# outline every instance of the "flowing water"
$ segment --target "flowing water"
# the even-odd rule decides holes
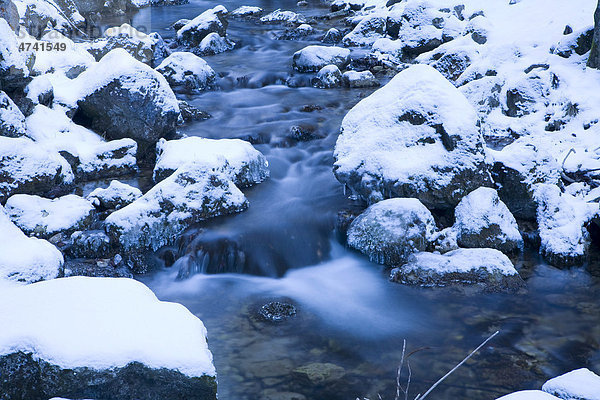
[[[396,373],[404,338],[409,352],[421,349],[409,357],[412,369],[411,397],[425,390],[495,330],[502,331],[491,343],[435,390],[431,399],[493,399],[516,389],[537,388],[548,378],[578,367],[600,368],[600,280],[584,268],[562,271],[546,265],[531,251],[518,264],[529,290],[516,294],[477,294],[455,289],[425,289],[408,287],[388,282],[384,269],[338,244],[334,228],[336,215],[341,210],[361,207],[349,200],[332,174],[333,149],[344,113],[372,90],[290,88],[281,84],[291,73],[291,54],[312,42],[274,40],[272,32],[278,28],[247,21],[231,21],[227,32],[238,45],[234,51],[205,58],[218,73],[220,89],[184,98],[188,102],[212,115],[212,119],[183,126],[182,133],[211,138],[242,138],[251,141],[270,161],[271,179],[245,191],[251,205],[247,212],[206,222],[186,232],[177,245],[158,253],[164,265],[141,279],[162,299],[182,303],[205,322],[209,333],[209,343],[219,375],[219,399],[293,399],[282,392],[295,392],[314,400],[327,399],[394,398]],[[143,10],[132,19],[135,26],[145,25],[169,38],[175,35],[168,27],[179,18],[191,18],[217,3],[192,0],[191,4]],[[291,0],[222,1],[229,10],[241,5],[257,5],[268,11],[278,8],[289,9],[312,16],[325,14],[327,10],[319,3],[300,8]],[[259,306],[273,300],[283,300],[297,305],[297,316],[274,325],[256,317]],[[317,139],[298,143],[288,136],[293,125],[310,130]],[[315,363],[312,368],[322,379],[309,380],[295,369]],[[224,262],[231,253],[242,255],[243,263]],[[324,21],[316,26],[323,31],[335,23]],[[311,76],[297,76],[298,82],[306,82]]]

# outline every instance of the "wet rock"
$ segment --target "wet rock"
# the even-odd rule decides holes
[[[214,71],[205,60],[189,52],[174,52],[155,69],[163,75],[172,87],[183,89],[189,92],[203,90],[211,88],[214,84],[216,76]]]
[[[326,88],[324,89],[340,87],[342,82],[342,74],[338,67],[334,65],[327,65],[319,70],[315,79],[314,78],[313,86],[320,88]]]
[[[48,199],[33,195],[18,194],[10,197],[7,201],[5,206],[7,212],[14,223],[29,236],[33,236],[41,238],[49,238],[58,233],[62,233],[69,234],[77,230],[82,230],[91,223],[93,216],[93,212],[94,208],[90,202],[76,195],[68,195],[54,199]]]
[[[210,114],[204,111],[202,111],[186,102],[180,99],[178,102],[181,113],[182,118],[184,123],[186,122],[199,121],[205,120],[211,118]]]
[[[325,34],[322,39],[321,41],[324,43],[329,44],[336,44],[342,41],[343,36],[341,32],[338,29],[334,28],[330,28]]]
[[[379,81],[377,80],[371,72],[367,70],[367,71],[358,72],[356,71],[346,71],[342,76],[342,81],[345,86],[351,88],[365,88],[376,87],[380,85]]]
[[[291,304],[278,301],[272,301],[261,306],[258,311],[260,316],[265,320],[269,322],[281,322],[287,319],[291,318],[295,316],[297,311],[295,306]]]
[[[465,196],[455,208],[455,217],[456,221],[454,227],[457,231],[457,242],[459,246],[469,248],[491,248],[499,250],[507,254],[513,254],[523,249],[523,241],[516,220],[504,203],[500,200],[497,191],[491,188],[479,188]]]
[[[292,140],[300,142],[314,140],[322,137],[316,133],[316,127],[311,125],[296,125],[291,127],[288,136]]]
[[[26,134],[25,119],[24,115],[6,93],[0,91],[0,136],[13,137],[19,137]]]
[[[334,65],[340,68],[345,67],[350,61],[350,50],[343,48],[332,46],[325,46],[311,45],[295,53],[293,57],[293,66],[297,71],[304,72],[316,72],[328,65]]]
[[[207,35],[214,32],[223,37],[225,37],[228,24],[226,18],[227,10],[223,5],[219,5],[202,13],[186,24],[177,31],[177,41],[182,45],[190,49],[197,47]]]
[[[120,182],[116,180],[112,180],[107,188],[98,188],[92,191],[86,198],[89,201],[97,208],[100,210],[117,210],[130,204],[142,196],[142,192],[137,188]]]
[[[263,13],[263,9],[259,7],[251,6],[242,6],[230,12],[229,12],[228,16],[234,18],[248,19],[260,17]]]
[[[302,24],[295,28],[286,29],[285,32],[277,36],[277,39],[282,40],[300,40],[305,38],[309,36],[314,33],[314,28],[310,25],[306,24]]]
[[[368,46],[373,44],[376,40],[385,36],[386,30],[386,18],[378,16],[374,16],[370,17],[366,17],[360,21],[354,29],[344,37],[342,41],[345,46]]]
[[[335,383],[342,379],[347,374],[344,368],[331,363],[311,363],[295,369],[293,373],[296,378],[304,380],[308,385],[327,385]]]
[[[352,221],[348,229],[348,245],[368,256],[371,261],[386,265],[399,265],[405,263],[411,254],[420,251],[425,251],[428,247],[436,230],[435,222],[430,212],[416,199],[388,199],[372,205],[364,212]]]
[[[542,390],[561,399],[568,400],[575,399],[596,400],[600,399],[600,377],[585,367],[567,373],[549,380],[542,386]]]
[[[487,290],[497,291],[517,289],[523,285],[523,281],[506,255],[497,250],[491,249],[458,249],[444,254],[424,253],[412,254],[406,264],[391,271],[390,279],[395,282],[412,285],[426,286],[469,285],[481,285]]]
[[[96,259],[105,258],[111,255],[112,252],[109,237],[102,231],[76,231],[70,236],[71,244],[67,251],[68,255],[75,258],[81,258]]]
[[[307,22],[306,18],[302,15],[294,12],[285,10],[278,9],[260,18],[260,22],[264,24],[275,24],[298,25],[303,24]]]
[[[154,41],[150,36],[137,30],[128,24],[123,24],[119,27],[113,27],[106,30],[103,38],[97,39],[89,44],[88,50],[94,57],[98,61],[112,50],[117,48],[121,48],[125,50],[132,56],[139,61],[151,66],[154,59]]]
[[[198,47],[191,50],[196,53],[203,56],[214,55],[222,53],[230,50],[234,48],[235,43],[230,40],[226,37],[221,36],[217,33],[212,32],[208,34],[200,43]]]
[[[478,126],[478,118],[474,109],[465,97],[435,69],[426,65],[414,65],[396,75],[388,84],[357,104],[344,118],[334,152],[335,159],[334,172],[338,180],[352,190],[354,194],[371,203],[390,197],[415,197],[429,208],[446,210],[455,207],[463,196],[479,187],[491,185],[491,180],[485,164],[483,139]],[[410,160],[409,164],[399,160]]]

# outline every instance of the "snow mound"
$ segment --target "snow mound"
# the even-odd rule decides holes
[[[579,399],[592,400],[600,400],[600,377],[585,367],[567,373],[549,380],[542,386],[542,390],[553,395],[565,400]]]

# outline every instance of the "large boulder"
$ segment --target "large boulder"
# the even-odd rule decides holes
[[[381,264],[393,266],[404,264],[413,253],[427,250],[436,229],[434,218],[424,205],[416,199],[387,199],[371,206],[351,223],[348,229],[347,238],[349,246],[369,256],[370,260]]]
[[[7,280],[15,282],[28,283],[57,278],[61,273],[62,266],[64,261],[61,252],[53,245],[45,240],[27,237],[10,219],[4,208],[0,204],[0,280]]]
[[[397,282],[410,285],[429,286],[466,285],[481,285],[487,290],[495,291],[502,290],[514,290],[522,286],[523,282],[513,265],[506,255],[497,250],[491,249],[457,249],[444,254],[428,253],[417,253],[412,255],[406,264],[392,270],[391,275],[391,280]]]
[[[23,114],[12,100],[6,93],[0,91],[0,136],[13,137],[18,137],[26,135],[25,118]]]
[[[248,187],[261,182],[269,177],[268,163],[265,157],[248,142],[238,139],[224,139],[218,140],[195,137],[188,137],[182,139],[169,141],[161,140],[157,145],[157,160],[154,170],[154,181],[161,181],[172,174],[183,165],[191,163],[211,164],[213,168],[223,172],[239,187]]]
[[[113,49],[96,64],[89,68],[74,80],[72,91],[75,95],[71,98],[78,106],[77,116],[96,132],[110,139],[132,138],[138,142],[138,155],[143,155],[161,138],[174,133],[180,112],[176,97],[163,76],[146,65],[136,60],[123,49]]]
[[[78,230],[82,230],[91,223],[94,209],[93,205],[87,200],[75,195],[68,195],[54,199],[49,199],[34,195],[17,194],[9,198],[6,203],[5,208],[11,219],[26,235],[47,239],[59,233],[70,234]]]
[[[332,46],[328,46],[310,45],[293,54],[293,67],[300,72],[316,72],[328,65],[334,65],[340,68],[345,67],[350,61],[350,50],[344,48]]]
[[[204,56],[216,55],[230,50],[235,47],[235,43],[230,40],[226,37],[222,36],[215,32],[212,32],[205,36],[200,43],[197,48],[193,49],[194,53]]]
[[[195,91],[207,89],[213,86],[216,76],[215,72],[208,64],[205,60],[192,53],[186,52],[174,52],[161,62],[162,63],[155,69],[163,75],[171,86],[175,88],[180,88],[189,91]]]
[[[462,199],[455,209],[455,223],[454,228],[457,232],[457,242],[460,247],[473,248],[493,248],[509,254],[515,253],[523,248],[523,241],[516,220],[507,207],[500,199],[495,189],[489,188],[479,188],[470,193]]]
[[[549,380],[542,386],[542,390],[563,400],[600,400],[600,377],[593,372],[586,368],[581,368],[569,372]]]
[[[131,279],[72,277],[6,289],[0,295],[0,324],[4,327],[0,332],[0,391],[7,400],[26,399],[46,399],[56,396],[120,400],[133,399],[155,400],[173,398],[204,400],[216,400],[216,373],[206,339],[206,329],[201,321],[180,304],[162,302],[144,285]]]
[[[202,13],[187,23],[177,31],[177,41],[182,45],[190,49],[196,48],[207,35],[214,32],[225,38],[228,24],[226,18],[227,10],[223,5],[219,5]]]
[[[386,85],[353,107],[344,118],[334,152],[335,159],[334,170],[337,179],[361,198],[371,202],[393,197],[417,197],[427,208],[447,210],[456,206],[462,197],[478,187],[491,185],[491,180],[485,164],[484,143],[478,125],[477,114],[466,98],[436,70],[426,65],[414,65],[398,74]]]

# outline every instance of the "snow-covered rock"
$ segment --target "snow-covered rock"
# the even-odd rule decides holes
[[[495,189],[482,187],[471,192],[460,201],[455,210],[455,223],[454,228],[457,232],[457,242],[459,246],[470,248],[493,248],[509,254],[521,250],[523,246],[523,241],[516,220],[507,207],[500,199]]]
[[[104,231],[98,230],[89,230],[87,231],[74,231],[70,237],[70,245],[66,250],[67,254],[72,257],[90,259],[95,259],[108,257],[112,254],[112,249],[109,236]]]
[[[585,260],[590,242],[590,237],[585,226],[600,211],[597,203],[588,203],[567,193],[562,193],[558,186],[547,184],[541,184],[535,187],[534,197],[538,204],[537,213],[537,220],[541,242],[540,253],[553,265],[563,267],[582,264]]]
[[[513,265],[506,255],[497,250],[491,249],[457,249],[444,254],[427,253],[423,252],[411,255],[406,264],[391,271],[391,280],[405,284],[425,286],[443,286],[457,284],[469,285],[481,284],[488,290],[512,290],[522,286],[523,282]]]
[[[193,49],[194,52],[203,56],[214,55],[222,53],[230,50],[234,48],[235,43],[230,40],[226,37],[221,36],[217,33],[213,32],[205,36],[202,40],[197,48]]]
[[[313,85],[320,88],[333,88],[341,86],[342,80],[342,74],[338,67],[334,65],[327,65],[319,70],[315,79]]]
[[[17,7],[22,18],[23,25],[29,34],[39,38],[49,30],[56,30],[69,35],[75,32],[84,25],[85,21],[73,0],[61,0],[57,1],[41,0],[16,0]]]
[[[86,198],[96,207],[103,210],[117,210],[130,204],[142,196],[142,192],[137,188],[123,183],[116,180],[112,180],[107,188],[98,188],[93,190]]]
[[[177,31],[177,39],[180,44],[185,46],[190,49],[196,48],[208,34],[214,32],[224,37],[226,35],[226,31],[228,24],[226,18],[227,10],[223,5],[219,5],[204,12],[193,19]]]
[[[375,15],[364,17],[351,32],[344,36],[342,41],[345,46],[368,46],[373,44],[376,40],[385,36],[386,30],[386,18],[376,14]]]
[[[87,45],[76,43],[56,30],[52,30],[43,35],[40,41],[31,40],[34,38],[24,38],[20,42],[33,44],[38,43],[38,46],[45,45],[50,42],[53,47],[59,46],[59,50],[49,51],[43,51],[36,53],[35,62],[33,66],[33,71],[38,74],[42,74],[62,71],[69,78],[74,78],[94,63],[95,59],[86,49]],[[65,50],[60,50],[61,46]]]
[[[483,138],[477,125],[477,116],[473,108],[462,94],[436,70],[426,65],[415,65],[397,74],[387,85],[361,101],[347,113],[342,123],[341,130],[334,152],[335,159],[334,170],[337,179],[363,199],[373,202],[392,197],[416,197],[429,208],[446,209],[454,207],[464,195],[479,187],[489,185],[491,181],[485,163]]]
[[[378,81],[370,71],[366,70],[361,72],[355,71],[346,71],[342,76],[342,81],[345,86],[351,88],[361,88],[376,87],[380,85],[379,81]]]
[[[19,52],[17,38],[6,20],[0,17],[0,90],[7,91],[12,91],[26,86],[30,79],[30,69],[34,60],[32,56]]]
[[[300,72],[316,72],[328,65],[334,65],[340,68],[345,67],[350,61],[350,50],[344,48],[332,46],[328,46],[310,45],[293,54],[293,67]]]
[[[32,399],[44,399],[59,395],[77,398],[112,398],[176,398],[216,400],[216,373],[206,339],[207,332],[202,322],[180,304],[162,302],[144,285],[131,279],[71,277],[4,290],[0,295],[0,323],[3,327],[0,333],[0,372],[3,378],[0,384],[0,391],[9,398],[20,396]],[[25,371],[40,371],[31,374]]]
[[[81,230],[91,223],[94,208],[90,202],[85,199],[75,195],[68,195],[54,199],[49,199],[34,195],[17,194],[9,198],[6,203],[5,208],[11,219],[23,232],[30,236],[34,236],[42,238],[49,238],[58,233],[62,233],[69,234],[77,230]]]
[[[138,144],[138,154],[144,154],[145,150],[156,143],[158,139],[174,132],[180,112],[176,97],[163,76],[146,65],[136,60],[123,49],[114,49],[71,82],[71,87],[61,87],[60,93],[55,89],[55,95],[65,104],[78,105],[78,113],[90,120],[90,125],[93,130],[111,139],[133,138]]]
[[[302,24],[298,26],[286,29],[284,33],[276,36],[278,40],[301,40],[306,38],[314,33],[315,29],[311,25],[307,24]]]
[[[155,181],[161,181],[174,173],[177,169],[186,164],[197,163],[204,165],[211,165],[211,169],[224,172],[237,186],[246,187],[262,182],[269,177],[268,163],[265,157],[248,142],[238,139],[222,139],[218,140],[195,137],[189,137],[177,140],[161,140],[157,145],[157,159],[153,176]]]
[[[8,95],[0,90],[0,136],[15,137],[23,136],[26,134],[25,127],[25,118],[23,114]]]
[[[547,393],[539,390],[524,390],[526,391],[521,391],[509,394],[501,397],[495,400],[558,400],[558,398]]]
[[[209,88],[213,85],[216,77],[214,70],[208,64],[205,60],[192,53],[186,52],[174,52],[164,60],[156,69],[159,72],[164,76],[171,86],[176,87],[183,87],[186,91],[203,90]]]
[[[307,21],[304,15],[296,13],[292,11],[278,9],[260,18],[260,22],[264,24],[275,24],[298,25],[303,24],[307,22]]]
[[[64,260],[60,251],[53,245],[45,240],[27,237],[10,219],[4,208],[0,204],[0,279],[17,282],[28,283],[36,282],[42,280],[53,279],[59,276]]]
[[[324,43],[329,44],[335,44],[340,43],[343,37],[342,33],[337,29],[335,28],[330,28],[325,34],[323,37],[321,41]]]
[[[239,18],[257,18],[261,16],[263,12],[262,8],[254,6],[241,6],[230,12],[229,11],[228,17]]]
[[[2,0],[0,3],[0,17],[6,20],[13,31],[17,32],[19,27],[19,15],[18,10],[15,4],[10,0]]]
[[[151,66],[154,58],[154,40],[148,35],[139,31],[130,25],[125,23],[118,27],[111,27],[104,32],[103,37],[95,40],[88,45],[87,49],[98,62],[101,59],[112,50],[116,48],[121,48],[125,50],[132,56],[139,61]]]
[[[46,149],[27,138],[9,138],[0,136],[0,202],[4,201],[13,194],[21,193],[30,194],[42,194],[56,189],[62,185],[70,185],[73,180],[73,174],[68,162],[57,153]]]
[[[586,368],[581,368],[567,373],[549,380],[542,386],[542,390],[563,400],[600,400],[600,377],[593,372]]]
[[[347,241],[349,246],[369,256],[370,260],[382,264],[394,266],[404,264],[412,253],[426,250],[436,230],[434,218],[424,205],[416,199],[387,199],[371,206],[351,223],[348,229]]]
[[[173,242],[190,224],[218,216],[244,211],[249,206],[246,198],[225,173],[214,169],[214,164],[195,162],[185,164],[174,173],[159,183],[137,200],[125,207],[110,214],[105,221],[106,230],[113,242],[118,245],[131,268],[138,272],[144,272],[147,267],[143,259],[143,254],[156,250]]]

